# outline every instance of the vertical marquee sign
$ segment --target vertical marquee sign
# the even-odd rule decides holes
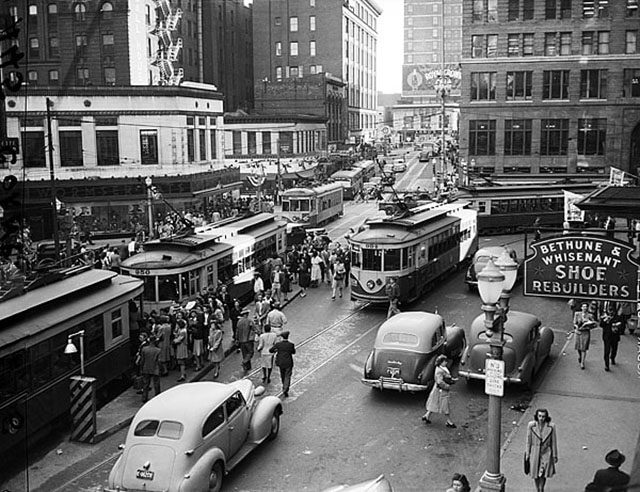
[[[635,248],[625,243],[602,237],[576,236],[568,235],[535,242],[530,245],[535,253],[525,260],[524,295],[533,296],[576,298],[638,302],[638,271],[640,264],[630,257]]]

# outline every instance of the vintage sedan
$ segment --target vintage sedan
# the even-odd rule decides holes
[[[502,254],[505,250],[505,246],[486,246],[477,250],[474,255],[472,263],[469,266],[465,275],[465,282],[470,290],[474,290],[477,289],[478,280],[477,279],[477,274],[483,270],[491,258],[495,262]],[[507,248],[512,259],[518,263],[518,269],[516,281],[517,282],[522,279],[524,271],[523,261],[517,257],[516,253],[512,248]]]
[[[531,385],[533,378],[549,355],[554,339],[554,334],[551,328],[542,326],[541,322],[535,315],[517,311],[509,311],[502,335],[504,342],[503,359],[505,363],[505,381],[509,383],[522,384],[526,386]],[[485,330],[484,315],[480,315],[473,322],[471,326],[469,343],[460,362],[459,376],[469,379],[485,379],[485,361],[490,350],[489,338]]]
[[[246,455],[267,439],[274,439],[279,431],[282,406],[280,399],[273,396],[258,397],[264,393],[264,387],[255,388],[251,380],[244,379],[227,384],[212,382],[195,382],[176,386],[150,400],[136,414],[129,429],[123,451],[110,473],[107,491],[217,492],[221,489],[223,476],[236,466]]]
[[[387,320],[379,327],[373,349],[365,362],[363,383],[373,388],[415,392],[430,390],[433,383],[436,357],[442,353],[454,361],[459,360],[466,346],[465,334],[461,327],[454,326],[446,327],[441,315],[425,312],[416,311],[399,313]]]

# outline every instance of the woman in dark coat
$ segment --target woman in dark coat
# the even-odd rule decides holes
[[[283,296],[283,299],[286,303],[288,300],[288,296],[292,289],[291,288],[292,275],[290,269],[288,265],[285,265],[283,273],[281,277],[281,292]]]
[[[544,492],[544,488],[547,478],[552,477],[556,471],[555,466],[558,460],[557,441],[555,425],[551,423],[551,419],[546,409],[537,409],[535,415],[534,420],[528,423],[525,452],[525,460],[529,461],[529,476],[534,479],[537,492]]]
[[[310,265],[304,259],[300,261],[299,272],[299,286],[301,287],[302,291],[300,295],[301,297],[305,297],[307,288],[309,288],[311,282],[310,269]]]

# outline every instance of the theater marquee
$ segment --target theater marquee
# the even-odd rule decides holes
[[[627,244],[604,238],[579,236],[564,236],[535,242],[530,245],[535,253],[525,260],[524,295],[536,296],[595,299],[638,302],[638,270],[640,265],[630,257],[634,249]]]

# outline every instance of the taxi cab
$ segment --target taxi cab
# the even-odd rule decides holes
[[[150,400],[136,414],[128,431],[123,451],[110,473],[106,491],[189,492],[218,492],[222,486],[223,476],[235,467],[238,463],[261,443],[278,435],[282,410],[281,400],[273,395],[258,399],[264,392],[264,387],[255,388],[251,380],[243,379],[227,384],[212,382],[194,382],[173,387]]]
[[[446,327],[442,317],[437,314],[418,311],[399,313],[387,320],[379,327],[373,349],[365,362],[363,383],[372,388],[414,392],[430,390],[434,380],[435,360],[438,355],[443,354],[454,361],[459,360],[466,346],[466,339],[463,329],[454,325]]]

